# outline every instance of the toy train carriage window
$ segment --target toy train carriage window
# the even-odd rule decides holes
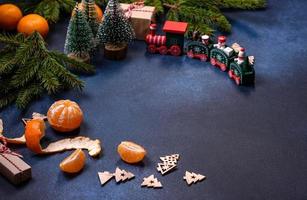
[[[187,30],[188,25],[189,24],[184,22],[166,21],[164,25],[163,30],[166,34],[167,41],[166,42],[166,46],[169,48],[174,45],[178,45],[180,48],[182,53],[184,45],[184,36]]]

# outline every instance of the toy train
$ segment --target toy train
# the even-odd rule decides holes
[[[150,24],[150,33],[146,36],[147,50],[151,53],[158,53],[162,55],[169,54],[175,56],[179,56],[185,54],[190,58],[200,59],[202,61],[209,61],[214,66],[219,67],[223,71],[227,71],[230,78],[234,80],[237,85],[244,85],[253,84],[255,79],[254,60],[254,56],[245,56],[245,49],[235,42],[231,47],[226,45],[226,36],[219,36],[217,45],[212,41],[208,35],[201,36],[198,34],[194,34],[185,45],[184,36],[187,30],[188,24],[183,22],[166,21],[163,28],[165,35],[156,35],[156,24]]]

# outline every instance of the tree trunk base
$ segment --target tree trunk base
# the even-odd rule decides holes
[[[127,44],[113,45],[115,44],[106,44],[104,47],[104,57],[110,60],[122,60],[126,58],[128,46]]]
[[[89,65],[90,61],[90,57],[91,56],[87,55],[83,57],[79,57],[75,54],[73,53],[71,53],[67,55],[68,57],[81,62],[88,63]]]

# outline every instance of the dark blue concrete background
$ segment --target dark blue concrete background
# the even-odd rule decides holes
[[[197,199],[222,200],[307,200],[307,194],[307,57],[306,44],[307,28],[307,4],[305,0],[270,0],[267,10],[252,12],[248,11],[228,12],[227,14],[233,25],[233,32],[229,37],[230,43],[237,41],[256,57],[256,87],[238,87],[222,72],[214,68],[209,64],[181,57],[150,55],[145,54],[145,45],[141,42],[135,42],[129,50],[128,58],[122,62],[115,62],[104,60],[101,55],[97,55],[94,62],[98,72],[93,76],[83,77],[87,85],[82,93],[71,91],[51,98],[45,97],[32,104],[26,113],[22,113],[12,106],[2,111],[0,117],[4,119],[6,135],[18,136],[23,133],[22,117],[29,116],[34,111],[45,113],[54,100],[63,99],[71,99],[77,101],[84,111],[85,119],[79,134],[102,140],[104,150],[103,156],[99,159],[88,158],[84,171],[77,176],[71,177],[63,174],[59,169],[58,165],[70,152],[47,156],[36,156],[24,147],[15,148],[24,155],[24,159],[32,166],[33,180],[17,188],[0,177],[0,199],[119,199]],[[123,140],[131,140],[143,145],[148,151],[148,156],[142,165],[134,166],[123,163],[117,154],[116,147]],[[101,188],[96,172],[105,170],[112,171],[118,166],[131,171],[137,176],[134,180],[118,185],[113,180]],[[172,153],[180,153],[181,157],[176,171],[166,176],[162,177],[155,169],[159,156]],[[67,24],[66,19],[51,28],[47,41],[50,48],[63,50]],[[182,180],[185,170],[203,173],[208,177],[206,181],[190,187]],[[158,190],[140,188],[142,178],[154,173],[161,181],[165,188]],[[43,144],[66,137],[65,134],[56,134],[49,127]]]

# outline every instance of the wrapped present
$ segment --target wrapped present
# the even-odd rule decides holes
[[[146,35],[149,33],[149,26],[154,20],[155,11],[155,7],[149,6],[144,6],[144,2],[135,2],[137,3],[127,4],[121,4],[122,9],[123,9],[127,17],[130,19],[136,35],[136,39],[141,40],[145,40]]]
[[[31,178],[31,167],[21,159],[23,157],[22,156],[16,153],[11,151],[5,144],[0,143],[0,173],[4,176],[15,185],[19,184]]]

